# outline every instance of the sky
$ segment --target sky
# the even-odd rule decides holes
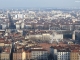
[[[76,8],[80,7],[80,0],[0,0],[0,8],[12,8],[25,7],[32,7],[30,8],[35,7],[47,7],[60,8],[67,8],[78,7]]]

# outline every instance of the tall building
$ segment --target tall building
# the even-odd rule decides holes
[[[10,29],[15,29],[16,28],[12,19],[10,14],[8,12],[9,23],[10,24],[8,24]]]
[[[50,53],[52,56],[54,60],[57,60],[57,49],[53,47],[50,47]]]

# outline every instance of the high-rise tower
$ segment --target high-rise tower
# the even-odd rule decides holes
[[[10,14],[8,12],[9,24],[9,29],[15,29],[16,28],[12,19]]]

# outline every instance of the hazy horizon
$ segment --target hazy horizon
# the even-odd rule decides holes
[[[26,7],[30,8],[34,7],[32,8],[42,7],[40,8],[44,7],[48,7],[59,8],[74,8],[72,7],[80,8],[80,0],[0,0],[0,8],[26,8]]]

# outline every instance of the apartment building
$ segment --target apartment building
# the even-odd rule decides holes
[[[5,52],[1,52],[3,53],[0,53],[0,60],[10,60],[10,53]]]
[[[79,60],[80,60],[80,53],[77,55],[79,56]]]
[[[0,54],[0,60],[10,60],[11,51],[11,47],[2,47],[2,50]]]
[[[42,49],[31,49],[31,59],[38,60],[47,60],[48,58],[48,52],[46,50]]]
[[[57,60],[70,60],[70,51],[69,50],[61,49],[62,50],[58,50],[57,53]]]
[[[72,50],[70,54],[70,60],[79,60],[80,56],[79,55],[79,51],[77,50]]]
[[[31,59],[36,60],[47,60],[48,58],[48,51],[39,46],[33,46],[33,48],[32,46],[30,50],[31,54]]]
[[[22,49],[18,49],[18,50],[13,52],[13,60],[22,60]]]

